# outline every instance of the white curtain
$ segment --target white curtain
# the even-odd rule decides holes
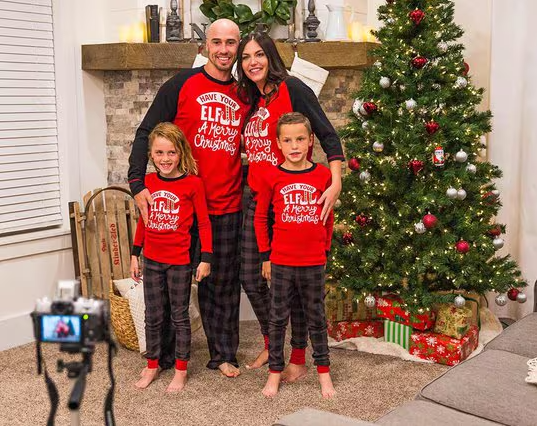
[[[533,310],[533,298],[534,284],[537,277],[537,180],[534,175],[537,164],[537,49],[535,41],[535,18],[537,14],[537,0],[494,0],[492,16],[492,41],[490,107],[494,116],[492,123],[493,130],[489,137],[488,160],[500,167],[505,176],[497,182],[503,206],[498,216],[498,222],[507,224],[507,232],[503,237],[506,243],[500,254],[510,253],[518,263],[529,285],[525,290],[529,300],[524,304],[510,302],[502,308],[495,305],[493,295],[489,298],[494,312],[500,317],[520,318]]]

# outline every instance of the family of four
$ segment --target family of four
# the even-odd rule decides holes
[[[208,63],[202,67],[181,71],[162,85],[136,133],[129,162],[129,183],[141,213],[134,241],[131,265],[131,276],[137,280],[141,274],[138,258],[143,250],[147,364],[135,386],[145,388],[157,378],[159,370],[175,366],[175,375],[167,389],[171,392],[181,391],[186,385],[191,336],[188,308],[193,268],[197,282],[200,312],[209,350],[208,368],[219,369],[227,378],[240,375],[236,357],[239,341],[239,304],[242,285],[258,318],[265,346],[249,369],[260,368],[268,362],[269,374],[263,393],[267,398],[276,395],[281,381],[293,382],[306,374],[305,353],[309,336],[323,396],[330,399],[335,393],[331,378],[323,300],[324,271],[331,240],[333,219],[332,210],[341,189],[341,163],[344,159],[340,141],[314,94],[304,83],[288,74],[272,39],[265,33],[257,32],[240,39],[238,26],[230,20],[222,19],[214,22],[207,31]],[[330,169],[311,162],[314,134],[318,137],[329,163]],[[244,211],[241,163],[241,140],[248,159],[248,193]],[[286,367],[283,356],[286,327],[290,317],[292,355]],[[145,175],[148,161],[152,162],[158,172]],[[231,69],[236,60],[238,80],[232,78]]]

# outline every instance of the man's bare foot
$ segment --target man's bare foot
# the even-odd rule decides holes
[[[328,399],[330,399],[335,396],[336,392],[333,385],[330,375],[330,373],[320,373],[319,375],[318,373],[319,381],[319,382],[321,386],[321,391],[323,398]]]
[[[172,380],[166,390],[166,392],[178,392],[182,391],[186,384],[187,380],[187,371],[185,370],[179,370],[175,369],[175,374]]]
[[[139,389],[144,389],[148,387],[150,383],[154,381],[158,376],[158,370],[157,368],[153,369],[146,368],[142,369],[141,378],[135,383],[135,387]]]
[[[256,369],[260,368],[268,362],[269,353],[267,349],[264,349],[257,357],[255,361],[250,365],[246,365],[246,369]]]
[[[302,364],[302,365],[295,364],[289,363],[283,371],[281,376],[281,380],[286,383],[292,383],[306,376],[308,370],[306,366]]]
[[[236,367],[232,365],[226,362],[221,364],[218,367],[222,374],[227,377],[232,378],[236,377],[240,375],[240,370]]]
[[[274,373],[270,372],[266,383],[264,389],[263,387],[262,393],[265,397],[270,398],[272,398],[278,393],[281,376],[281,373]]]

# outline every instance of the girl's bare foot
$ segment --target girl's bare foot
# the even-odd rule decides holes
[[[286,383],[291,383],[296,381],[306,376],[308,370],[306,366],[302,364],[301,365],[289,363],[283,371],[281,376],[281,380]]]
[[[323,398],[328,399],[330,399],[335,396],[336,392],[333,385],[330,375],[330,373],[319,373],[318,376],[319,378],[319,382],[321,386],[321,391]]]
[[[280,373],[276,373],[270,372],[266,383],[264,389],[263,387],[262,393],[265,397],[270,398],[272,398],[278,393],[281,376],[281,374]]]
[[[223,375],[227,377],[232,378],[236,377],[240,375],[240,370],[236,367],[226,362],[221,364],[218,367]]]
[[[257,357],[255,361],[250,365],[246,365],[246,369],[256,369],[260,368],[268,362],[269,353],[267,349],[264,349]]]
[[[158,376],[158,368],[152,369],[146,368],[142,369],[141,378],[135,383],[135,387],[139,389],[144,389],[148,387],[150,383],[154,381]]]
[[[187,380],[187,371],[185,370],[179,370],[175,369],[175,374],[172,380],[166,390],[166,392],[178,392],[182,391],[186,384]]]

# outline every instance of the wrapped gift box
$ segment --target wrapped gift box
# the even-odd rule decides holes
[[[435,315],[433,311],[429,311],[422,314],[412,314],[404,308],[402,299],[398,295],[388,294],[377,298],[377,316],[388,320],[406,325],[418,330],[427,330],[433,327],[435,319]]]
[[[414,332],[411,337],[410,342],[410,353],[419,357],[425,359],[441,364],[452,366],[457,364],[465,359],[477,348],[479,336],[478,326],[472,325],[462,339],[457,339],[437,333],[427,332]]]
[[[379,320],[373,320],[367,321],[346,321],[334,322],[328,321],[328,335],[338,341],[356,337],[373,337],[378,338],[384,335],[383,321]]]
[[[472,309],[466,306],[458,308],[451,304],[444,304],[439,307],[436,316],[436,320],[434,328],[434,332],[458,339],[461,339],[468,331],[473,322],[473,316]]]
[[[461,291],[456,293],[464,297],[466,301],[465,307],[470,308],[472,312],[471,320],[471,324],[478,325],[479,321],[479,311],[483,301],[482,296],[476,293],[472,293]],[[443,306],[443,304],[440,304],[433,307],[435,314]],[[449,293],[441,291],[440,294],[444,294]]]
[[[385,341],[398,344],[404,348],[408,351],[410,346],[410,339],[412,332],[412,328],[409,326],[389,320],[384,320],[384,333]]]
[[[371,320],[377,317],[375,308],[367,308],[364,303],[363,298],[357,301],[354,292],[350,290],[343,290],[329,283],[325,288],[325,312],[327,320],[335,322],[344,321],[358,321]]]

